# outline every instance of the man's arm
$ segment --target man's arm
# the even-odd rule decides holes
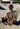
[[[19,12],[15,11],[15,16],[18,17],[18,13]]]

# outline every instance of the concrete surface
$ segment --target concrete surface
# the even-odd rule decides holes
[[[2,22],[0,25],[0,29],[20,29],[20,25],[18,26],[14,25],[10,26],[8,25],[4,25]]]
[[[20,25],[18,26],[14,25],[10,26],[9,25],[5,25],[2,23],[0,23],[0,29],[20,29]],[[7,12],[9,12],[8,5],[6,6],[3,5],[5,4],[0,4],[0,6],[4,7],[5,8],[7,9],[5,10],[0,10],[0,20],[2,20],[1,17],[6,15]],[[18,13],[18,17],[17,19],[19,22],[20,18],[20,12],[19,14],[20,9],[20,4],[13,4],[14,8],[14,11],[15,9]],[[17,11],[18,9],[19,11]]]

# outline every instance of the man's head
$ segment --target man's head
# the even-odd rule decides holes
[[[9,9],[12,10],[13,9],[13,5],[11,5],[13,4],[9,5]]]

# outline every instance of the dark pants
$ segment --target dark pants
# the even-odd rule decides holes
[[[5,19],[3,17],[2,20],[3,24],[5,21],[7,23],[7,19],[3,20]]]
[[[14,22],[13,20],[13,24],[18,25],[20,25],[20,21],[16,22],[18,21]],[[4,23],[5,21],[7,24],[7,20],[6,17],[4,21],[4,18],[2,18],[2,22]]]
[[[3,24],[5,21],[3,17],[2,20]]]
[[[14,23],[12,24],[19,25],[20,25],[20,21],[17,22],[17,21]]]
[[[7,19],[5,19],[6,24],[7,23]]]

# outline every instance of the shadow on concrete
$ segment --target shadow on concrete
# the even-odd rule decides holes
[[[0,10],[6,10],[6,9],[0,6]]]

